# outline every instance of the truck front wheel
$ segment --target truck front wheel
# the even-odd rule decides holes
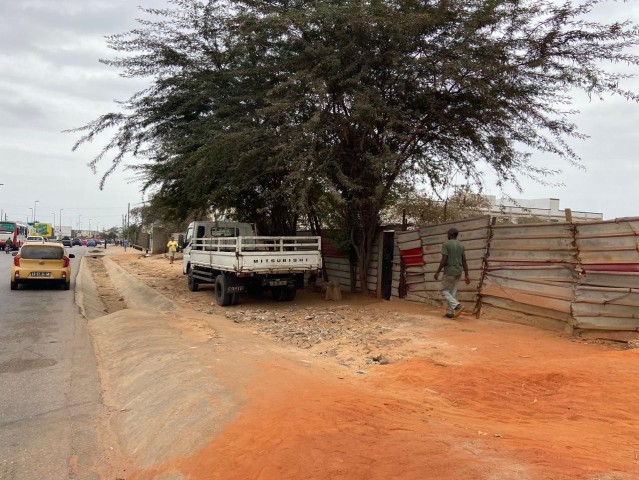
[[[187,277],[188,281],[188,290],[194,292],[199,290],[199,284],[193,275],[193,272],[194,271],[190,270]]]
[[[223,274],[219,274],[216,278],[215,283],[215,293],[216,301],[219,306],[227,306],[236,303],[236,294],[230,293],[226,291],[226,278]]]

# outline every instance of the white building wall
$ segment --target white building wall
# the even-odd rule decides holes
[[[560,208],[560,200],[555,198],[531,199],[507,199],[503,198],[499,199],[496,196],[488,195],[491,204],[490,208],[486,213],[496,217],[509,218],[513,223],[517,223],[517,218],[528,217],[538,217],[546,221],[557,222],[566,220],[566,210]],[[577,222],[584,221],[594,221],[603,220],[603,213],[597,212],[587,212],[571,210],[572,220]]]

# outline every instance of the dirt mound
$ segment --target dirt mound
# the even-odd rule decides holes
[[[188,364],[203,370],[202,382],[230,394],[222,397],[215,391],[198,388],[214,407],[203,418],[217,418],[218,411],[234,412],[214,424],[192,424],[198,437],[188,452],[167,450],[146,462],[134,461],[136,472],[127,471],[127,480],[155,478],[296,480],[301,478],[362,480],[395,478],[402,479],[624,479],[639,478],[639,409],[633,387],[639,367],[639,350],[623,350],[612,344],[584,341],[554,333],[462,315],[458,321],[445,320],[439,311],[401,301],[385,302],[346,294],[342,303],[325,302],[320,292],[304,291],[293,303],[276,303],[265,297],[247,297],[240,306],[223,309],[215,305],[211,291],[189,292],[178,264],[169,265],[167,258],[112,254],[108,256],[144,284],[171,299],[181,310],[163,313],[152,329],[171,330],[169,345],[156,349],[156,363],[167,371],[154,377],[157,383],[165,377],[179,379],[183,364],[162,360],[179,352]],[[166,390],[164,404],[179,412],[183,405],[192,405],[187,384],[180,391]],[[133,355],[138,346],[121,344],[114,357]],[[153,435],[170,438],[175,426],[152,429]],[[126,405],[130,393],[116,397],[116,407]],[[152,401],[138,403],[136,409],[153,409]],[[156,335],[148,335],[146,345],[156,345]]]

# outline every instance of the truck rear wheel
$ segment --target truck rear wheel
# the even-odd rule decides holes
[[[230,293],[226,291],[226,278],[223,274],[219,274],[216,278],[215,283],[215,296],[217,304],[221,306],[226,306],[231,305],[237,302],[236,294]]]
[[[292,301],[295,299],[297,290],[296,288],[287,288],[286,291],[286,301]]]
[[[271,293],[273,300],[280,302],[289,301],[294,301],[296,294],[296,290],[297,289],[283,286],[278,287],[271,287]]]
[[[271,294],[272,298],[276,301],[281,302],[286,300],[286,288],[281,286],[276,286],[278,287],[271,287]]]
[[[187,277],[188,281],[188,290],[194,292],[199,290],[199,282],[194,278],[192,269],[190,270]]]

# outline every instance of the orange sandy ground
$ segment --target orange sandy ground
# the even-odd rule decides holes
[[[289,480],[312,479],[348,480],[399,479],[599,479],[614,480],[639,478],[639,406],[636,383],[639,372],[639,350],[623,350],[602,344],[577,341],[568,336],[507,323],[479,320],[466,315],[455,321],[425,316],[425,322],[438,328],[414,329],[415,341],[428,337],[431,351],[384,366],[371,366],[363,376],[323,360],[312,366],[273,355],[265,357],[250,386],[242,392],[246,402],[238,417],[199,452],[151,471],[128,473],[127,480],[158,478],[179,472],[187,479]],[[424,307],[404,302],[384,302],[377,307],[394,313],[398,308],[414,313]],[[235,371],[221,368],[217,373],[231,385]]]

